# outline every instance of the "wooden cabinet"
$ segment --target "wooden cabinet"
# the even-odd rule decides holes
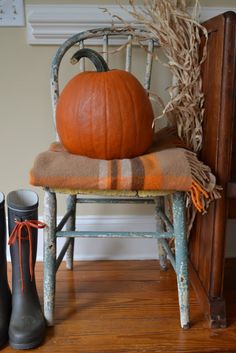
[[[236,131],[234,125],[236,94],[236,14],[232,12],[227,12],[203,23],[209,32],[208,52],[207,59],[203,66],[203,88],[205,95],[205,107],[203,145],[203,149],[201,153],[201,159],[210,166],[217,177],[217,182],[223,187],[222,198],[211,205],[208,214],[204,216],[198,215],[191,235],[189,247],[190,255],[190,279],[203,309],[209,320],[211,327],[226,327],[225,301],[222,294],[223,290],[224,264],[226,223],[228,216],[236,218],[236,204],[233,199],[236,195],[236,156]]]

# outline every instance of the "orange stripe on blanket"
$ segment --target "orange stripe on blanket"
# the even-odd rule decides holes
[[[206,211],[205,209],[204,202],[204,196],[207,200],[209,197],[208,193],[196,182],[194,181],[192,182],[191,191],[191,198],[194,205],[197,210],[202,213]]]
[[[144,167],[144,179],[143,188],[144,190],[153,189],[157,189],[161,190],[163,185],[163,180],[164,176],[161,172],[159,162],[156,157],[154,153],[149,154],[144,156],[141,156],[140,159],[141,160]]]

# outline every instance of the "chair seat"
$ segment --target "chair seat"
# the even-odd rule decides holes
[[[104,198],[108,197],[129,198],[129,197],[134,198],[136,197],[141,198],[155,198],[159,196],[164,196],[169,195],[175,192],[175,190],[109,190],[87,189],[78,189],[62,188],[58,188],[46,187],[50,190],[49,191],[62,194],[68,194],[85,195],[89,197],[89,195],[94,196],[104,197]]]

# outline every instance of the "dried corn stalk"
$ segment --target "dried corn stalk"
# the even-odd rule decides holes
[[[136,0],[128,0],[130,7],[123,7],[133,18],[135,23],[141,24],[147,32],[147,37],[155,38],[160,44],[167,59],[167,63],[162,65],[167,65],[173,76],[172,86],[168,88],[170,96],[170,99],[164,107],[162,114],[177,125],[178,134],[194,152],[200,151],[202,144],[202,124],[204,109],[204,97],[202,92],[201,69],[201,65],[206,56],[207,32],[205,28],[199,24],[198,19],[199,7],[198,0],[196,0],[191,16],[186,10],[187,6],[186,0],[143,0],[141,5],[136,5]],[[205,37],[205,43],[201,51],[202,36]]]

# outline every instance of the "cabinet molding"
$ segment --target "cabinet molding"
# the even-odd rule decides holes
[[[79,32],[94,28],[110,26],[112,23],[117,24],[120,22],[116,19],[112,20],[110,15],[104,12],[104,7],[111,13],[122,17],[128,23],[132,22],[131,16],[123,9],[118,5],[83,5],[79,4],[71,5],[60,4],[48,5],[35,5],[30,4],[26,6],[27,44],[38,45],[55,45],[63,43],[68,37]],[[236,11],[236,8],[214,7],[202,7],[200,20],[204,21],[221,13],[228,11]],[[118,40],[115,44],[119,45],[122,41]],[[91,40],[90,45],[96,45]]]

